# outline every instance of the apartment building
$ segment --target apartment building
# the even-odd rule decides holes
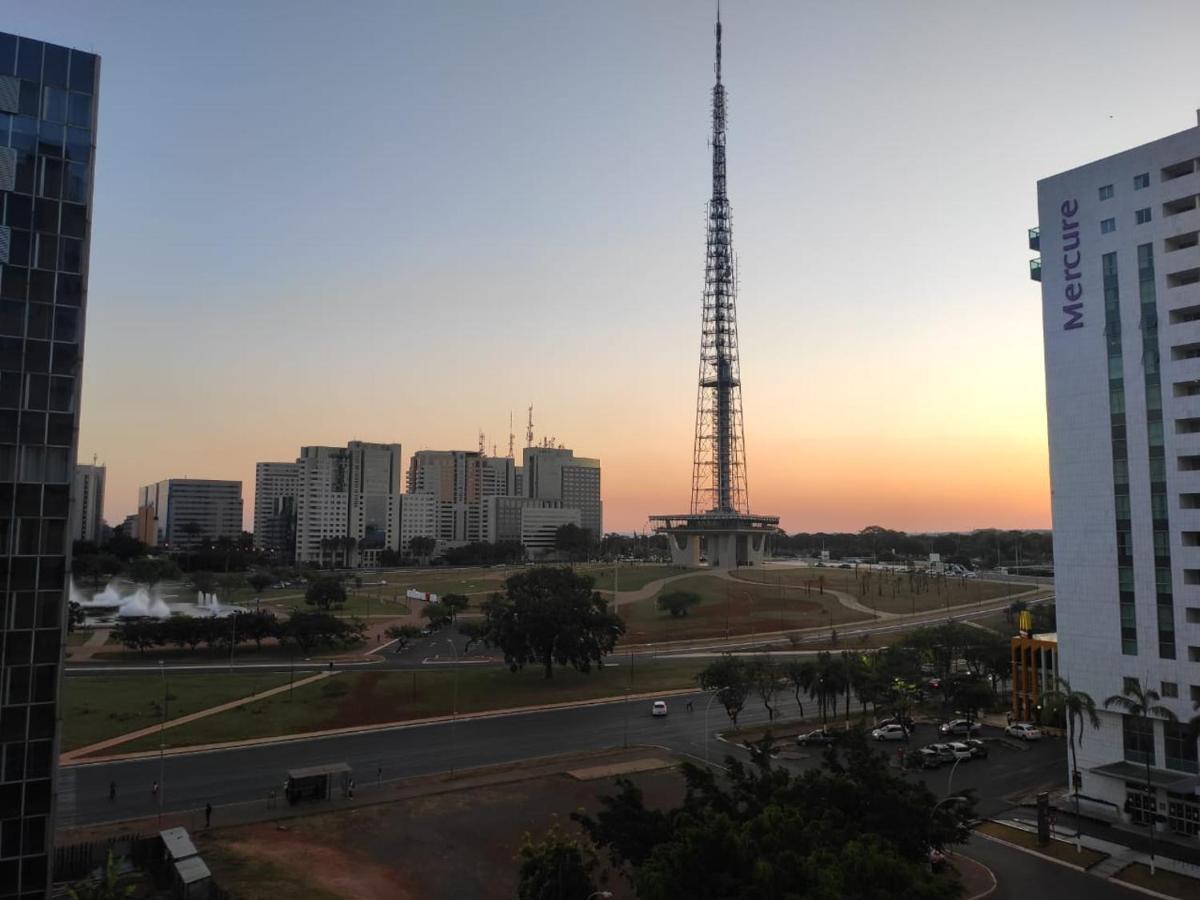
[[[138,539],[151,546],[179,550],[193,548],[204,542],[222,538],[237,539],[241,537],[243,524],[242,481],[174,478],[147,485],[139,489],[138,506]]]
[[[85,541],[97,544],[103,539],[103,510],[106,474],[106,467],[99,465],[76,465],[72,491],[72,500],[70,524],[70,541]]]
[[[255,551],[272,554],[282,559],[293,559],[295,551],[295,502],[298,490],[299,476],[299,465],[294,462],[258,462],[256,467],[253,528]]]

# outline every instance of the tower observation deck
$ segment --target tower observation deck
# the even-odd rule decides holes
[[[722,78],[722,28],[718,12],[716,26],[715,83],[712,89],[712,191],[708,206],[705,273],[690,512],[686,514],[651,516],[657,532],[669,535],[674,564],[699,566],[705,558],[713,567],[760,564],[767,551],[767,538],[778,531],[778,517],[750,515],[749,508],[742,411],[736,307],[737,272],[732,243],[731,211],[726,189],[726,96]]]

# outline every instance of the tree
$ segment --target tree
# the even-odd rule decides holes
[[[472,646],[478,643],[483,643],[486,635],[486,625],[483,621],[475,620],[461,622],[458,627],[458,632],[467,638],[464,648],[464,654],[468,654]]]
[[[755,660],[749,664],[749,677],[754,689],[761,699],[768,714],[768,723],[773,722],[776,714],[774,703],[780,689],[781,672],[778,665],[768,657],[764,657]]]
[[[454,622],[458,614],[468,608],[470,602],[468,596],[459,594],[449,593],[440,596],[440,604],[448,610],[450,614],[450,622]]]
[[[1043,695],[1043,702],[1061,707],[1066,719],[1068,731],[1068,743],[1072,761],[1072,785],[1077,826],[1076,841],[1079,847],[1081,834],[1078,824],[1080,818],[1079,805],[1080,774],[1078,769],[1076,748],[1082,744],[1084,719],[1094,729],[1099,729],[1101,725],[1094,699],[1086,692],[1074,690],[1068,680],[1060,676],[1057,680],[1057,686]]]
[[[386,628],[384,634],[395,643],[395,652],[398,653],[402,652],[410,642],[420,635],[420,629],[415,626],[409,625],[391,625]]]
[[[686,617],[690,608],[701,604],[701,598],[697,593],[688,591],[672,591],[657,597],[657,608],[661,611],[669,612],[672,617]]]
[[[246,580],[244,576],[238,573],[229,572],[222,575],[217,579],[217,591],[222,603],[228,605],[233,596],[237,591],[245,586]]]
[[[121,559],[110,553],[93,553],[80,556],[75,559],[72,567],[75,574],[91,582],[96,591],[100,591],[120,570],[122,566]]]
[[[1150,871],[1154,873],[1154,834],[1157,815],[1157,794],[1151,783],[1151,760],[1153,756],[1154,730],[1154,718],[1160,718],[1169,722],[1178,721],[1174,711],[1160,703],[1161,695],[1151,688],[1143,688],[1138,680],[1128,680],[1121,694],[1109,696],[1104,702],[1106,708],[1121,710],[1123,715],[1137,722],[1137,732],[1144,737],[1148,735],[1150,743],[1149,751],[1142,750],[1145,766],[1145,794],[1151,804],[1148,825],[1150,837]],[[1127,744],[1126,757],[1129,752]]]
[[[309,586],[305,594],[306,603],[317,607],[322,610],[327,610],[335,606],[343,606],[346,600],[346,592],[340,578],[333,576],[322,576],[313,581]]]
[[[586,560],[591,541],[589,532],[579,526],[572,523],[568,523],[558,527],[555,531],[554,539],[555,549],[560,555],[572,561]]]
[[[430,602],[421,611],[421,616],[428,620],[430,628],[437,631],[450,624],[454,618],[454,611],[441,603],[434,603]]]
[[[274,615],[268,612],[257,611],[253,612],[236,614],[236,634],[246,639],[254,641],[257,649],[261,649],[262,641],[277,634],[278,630],[278,624]]]
[[[428,565],[430,557],[436,548],[436,541],[433,537],[423,536],[411,537],[408,543],[409,552],[419,560],[422,565]]]
[[[249,574],[245,580],[252,588],[256,594],[260,594],[276,582],[276,578],[269,573],[261,571],[257,571]]]
[[[132,884],[122,885],[120,871],[112,850],[108,850],[103,873],[89,876],[67,888],[67,897],[71,900],[123,900],[134,896],[136,886]]]
[[[784,670],[787,678],[792,687],[794,698],[802,718],[804,715],[804,710],[801,698],[801,693],[809,691],[815,678],[815,668],[812,662],[794,660],[787,663]]]
[[[177,565],[171,560],[167,558],[154,558],[146,557],[132,560],[128,568],[128,577],[136,584],[144,585],[150,592],[159,583],[163,581],[177,579],[182,575]]]
[[[593,876],[599,864],[594,847],[564,833],[554,824],[539,841],[526,832],[518,852],[519,866],[517,893],[518,900],[564,900],[571,897],[582,900],[595,894],[597,886]]]
[[[541,663],[547,680],[552,677],[554,664],[571,666],[579,671],[588,672],[612,651],[617,639],[626,630],[623,621],[593,589],[592,577],[578,574],[568,567],[544,567],[520,573],[507,579],[504,594],[494,593],[483,605],[487,644],[501,650],[510,669],[515,672],[528,663]]]
[[[991,687],[984,681],[973,679],[961,679],[954,683],[951,694],[957,708],[962,710],[968,722],[974,721],[977,717],[979,712],[988,708],[995,699]]]
[[[616,795],[601,797],[597,814],[572,813],[597,847],[606,850],[615,865],[623,868],[640,900],[666,900],[681,897],[718,897],[730,900],[759,900],[766,897],[801,897],[821,900],[949,900],[959,895],[958,883],[929,872],[928,849],[966,841],[974,798],[955,804],[940,803],[926,787],[890,772],[884,757],[869,746],[861,729],[854,729],[825,756],[822,767],[796,774],[771,764],[769,744],[753,748],[751,765],[727,756],[725,774],[684,761],[680,767],[687,786],[680,807],[662,810],[648,809],[638,788],[627,779],[618,779]]]
[[[706,691],[715,691],[718,700],[722,705],[734,728],[737,729],[737,719],[743,709],[753,685],[747,663],[741,658],[727,653],[698,673],[697,680],[701,688]]]

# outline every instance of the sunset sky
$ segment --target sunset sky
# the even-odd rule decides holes
[[[171,476],[242,478],[249,525],[255,461],[294,459],[300,445],[397,440],[405,450],[475,448],[479,429],[505,453],[510,410],[521,445],[527,405],[535,404],[535,432],[602,460],[606,529],[644,529],[648,515],[688,508],[702,281],[712,53],[712,4],[692,0],[347,2],[222,0],[189,3],[4,0],[3,28],[103,55],[80,458],[108,464],[107,520],[134,512],[137,485]],[[739,319],[751,507],[793,530],[856,530],[870,523],[912,530],[1050,526],[1039,295],[1027,273],[1036,179],[1197,124],[1200,3],[775,2],[726,0],[724,74],[729,94],[729,185],[740,270]]]

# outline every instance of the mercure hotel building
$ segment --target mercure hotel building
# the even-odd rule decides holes
[[[1197,739],[1186,727],[1200,701],[1200,125],[1039,181],[1037,228],[1030,231],[1032,277],[1041,283],[1042,297],[1060,671],[1074,689],[1088,692],[1100,706],[1101,729],[1087,729],[1078,751],[1080,790],[1089,811],[1143,825],[1154,815],[1159,828],[1197,839],[1200,823]],[[1141,720],[1103,707],[1105,699],[1134,686],[1157,691],[1179,722],[1163,717]],[[1145,763],[1150,762],[1151,790],[1146,790]]]

